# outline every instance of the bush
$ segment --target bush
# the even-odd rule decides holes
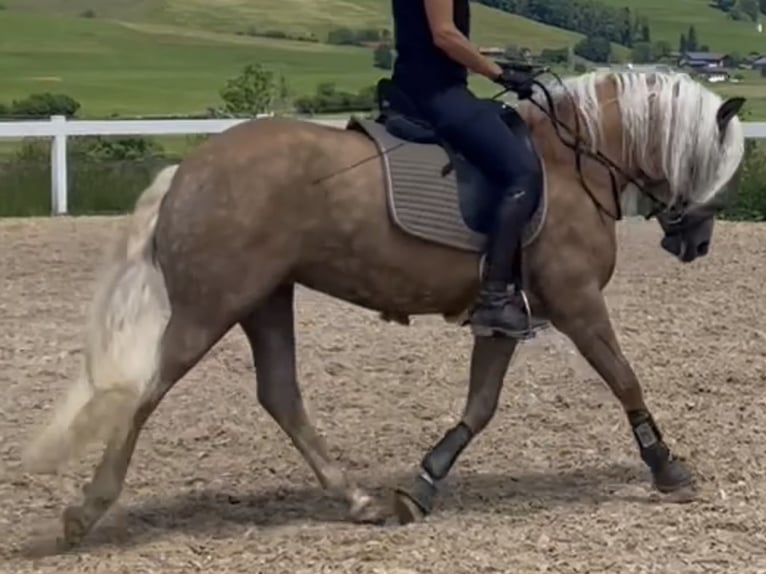
[[[47,118],[54,115],[63,115],[69,117],[75,116],[81,107],[81,104],[73,98],[65,94],[58,94],[46,92],[33,94],[21,100],[14,100],[10,105],[0,104],[0,116],[26,117],[29,118]]]
[[[338,90],[334,84],[329,82],[318,85],[315,95],[301,97],[295,100],[296,111],[306,114],[333,113],[368,111],[373,110],[376,104],[375,97],[375,86],[370,86],[361,90],[357,94]]]
[[[539,56],[540,63],[555,64],[567,63],[569,59],[569,53],[567,48],[555,49],[546,48],[542,50]]]
[[[391,46],[385,43],[381,43],[374,51],[373,62],[374,67],[386,70],[391,70],[393,66],[394,58]]]
[[[255,37],[262,37],[276,39],[283,39],[304,42],[318,43],[319,40],[314,33],[302,34],[294,34],[279,30],[272,29],[260,30],[252,26],[244,31],[236,32],[240,35],[247,35]]]
[[[391,38],[391,34],[389,30],[385,29],[377,29],[369,28],[356,30],[344,27],[331,30],[327,36],[327,43],[337,45],[353,45],[362,46],[367,44],[381,42],[388,42]]]
[[[736,184],[736,192],[731,198],[723,214],[724,219],[744,221],[766,221],[766,146],[753,140],[746,140],[746,154]]]
[[[181,158],[169,157],[155,141],[145,138],[97,137],[72,138],[68,151],[69,212],[73,214],[124,213],[132,208],[138,196],[151,182],[157,171],[166,165],[178,162]],[[8,159],[0,162],[0,216],[41,216],[50,214],[51,208],[50,195],[50,142],[29,139],[23,143],[19,151]]]

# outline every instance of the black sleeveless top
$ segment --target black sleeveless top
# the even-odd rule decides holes
[[[413,97],[427,97],[448,87],[467,83],[467,71],[465,67],[452,59],[434,44],[427,17],[423,0],[392,0],[396,56],[392,79],[402,89]],[[466,37],[470,37],[470,11],[469,0],[454,0],[453,20],[456,26]]]

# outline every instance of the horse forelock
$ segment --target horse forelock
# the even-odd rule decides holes
[[[716,116],[723,99],[685,73],[669,72],[608,71],[593,72],[564,79],[563,87],[554,83],[548,87],[555,102],[567,98],[574,99],[585,125],[593,148],[603,149],[609,130],[618,129],[609,125],[605,107],[616,102],[619,107],[622,135],[622,159],[649,174],[657,174],[667,181],[672,202],[683,201],[690,204],[702,204],[711,200],[734,176],[744,155],[744,135],[742,123],[736,116],[731,120],[721,141]],[[534,99],[545,106],[545,99],[538,93]]]

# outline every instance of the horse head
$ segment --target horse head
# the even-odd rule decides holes
[[[730,179],[705,202],[690,205],[683,200],[677,209],[671,206],[659,210],[656,216],[664,234],[661,243],[661,247],[684,263],[688,263],[708,254],[712,240],[715,218],[725,208],[724,192],[734,191],[736,186],[734,185],[741,166],[738,165]],[[716,114],[717,141],[720,146],[737,144],[737,137],[727,140],[727,130],[731,122],[745,102],[745,98],[730,98],[721,103]],[[672,195],[666,182],[663,196]],[[686,197],[693,194],[681,194]]]
[[[539,83],[545,98],[535,98],[535,103],[553,121],[560,139],[578,156],[588,156],[609,170],[617,213],[608,212],[587,185],[583,185],[599,208],[617,221],[622,217],[621,208],[641,196],[651,204],[646,214],[647,219],[656,217],[664,233],[661,247],[686,263],[709,253],[715,218],[724,207],[723,196],[738,174],[744,154],[744,132],[737,114],[746,100],[742,98],[723,99],[684,73],[643,72],[625,71],[587,74],[568,78],[549,92]],[[568,125],[556,117],[556,102],[569,100],[580,113],[570,115]]]

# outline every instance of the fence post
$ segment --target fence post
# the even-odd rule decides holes
[[[51,152],[51,200],[52,210],[54,215],[62,215],[68,213],[68,194],[67,151],[66,116],[57,115],[50,118],[54,133],[52,141]]]

